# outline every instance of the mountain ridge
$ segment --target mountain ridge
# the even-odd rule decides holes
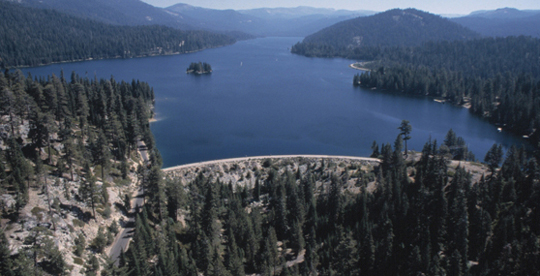
[[[304,43],[322,44],[331,46],[337,48],[352,48],[368,46],[415,46],[427,41],[452,40],[458,40],[469,39],[479,37],[479,35],[449,20],[436,15],[414,9],[395,9],[365,17],[360,17],[338,23],[306,37]]]
[[[165,9],[179,16],[186,18],[191,18],[194,26],[207,29],[221,31],[239,31],[258,36],[300,36],[302,37],[343,20],[358,16],[367,15],[374,12],[366,11],[351,11],[305,7],[287,8],[265,8],[246,10],[218,10],[198,7],[186,4],[178,3]]]
[[[193,26],[184,20],[175,17],[164,10],[138,0],[119,0],[115,1],[99,0],[87,0],[83,1],[77,0],[21,0],[17,1],[13,0],[7,2],[16,2],[23,5],[43,9],[53,9],[76,16],[101,21],[109,24],[134,26],[141,25],[162,25],[179,29],[188,30],[195,30]]]
[[[169,27],[156,25],[148,26],[123,26],[113,25],[74,16],[54,10],[33,8],[10,2],[0,1],[0,28],[0,67],[7,68],[26,66],[35,66],[59,62],[93,59],[116,58],[126,58],[190,52],[235,43],[233,37],[202,31],[183,31]]]
[[[540,37],[540,10],[520,10],[513,8],[503,8],[498,10],[480,11],[474,12],[466,16],[454,18],[450,19],[450,20],[477,32],[484,36],[498,37],[515,36],[525,35],[526,36]]]

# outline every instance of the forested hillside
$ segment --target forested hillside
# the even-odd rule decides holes
[[[166,10],[180,18],[187,20],[194,26],[198,28],[220,31],[240,31],[258,36],[285,36],[304,37],[323,28],[330,26],[338,22],[359,16],[367,15],[369,12],[363,11],[346,11],[330,9],[320,9],[307,7],[287,8],[266,8],[247,10],[222,10],[202,8],[180,3],[166,8]]]
[[[413,9],[400,10],[396,9],[366,17],[361,17],[341,22],[320,31],[305,38],[302,43],[299,43],[292,48],[293,53],[309,56],[327,57],[338,56],[348,56],[351,51],[360,48],[371,47],[416,46],[428,41],[442,41],[465,40],[479,38],[478,34],[457,24],[439,16]]]
[[[532,61],[540,61],[540,39],[528,37],[509,37],[505,38],[487,38],[473,41],[428,43],[420,47],[410,48],[395,48],[377,52],[374,62],[370,65],[374,70],[355,76],[353,83],[365,87],[382,89],[412,95],[427,95],[441,98],[448,102],[469,107],[474,114],[485,117],[505,130],[528,137],[535,146],[540,140],[540,133],[535,130],[540,129],[540,99],[537,95],[540,91],[540,63]]]
[[[196,28],[190,24],[190,18],[183,18],[177,17],[169,13],[165,10],[151,5],[139,0],[116,0],[114,1],[106,0],[9,0],[3,0],[8,1],[17,2],[25,6],[42,9],[51,9],[75,16],[102,22],[107,24],[137,26],[140,25],[161,25],[184,30],[194,30]]]
[[[115,58],[126,58],[144,56],[191,52],[208,48],[231,44],[236,41],[229,36],[202,31],[182,31],[167,27],[159,26],[138,26],[134,27],[109,25],[90,20],[82,19],[66,15],[56,11],[29,8],[1,0],[0,5],[0,15],[2,19],[0,23],[0,67],[8,68],[22,66],[33,66],[57,62],[92,59]]]
[[[147,83],[134,80],[130,83],[101,79],[82,78],[74,74],[68,80],[62,75],[36,79],[23,76],[20,71],[0,73],[0,211],[0,275],[41,275],[45,272],[54,275],[65,275],[70,270],[78,272],[83,268],[83,258],[87,258],[87,272],[91,272],[92,263],[114,239],[119,230],[118,219],[122,214],[115,202],[131,195],[138,178],[136,173],[137,169],[146,167],[136,151],[139,143],[146,143],[151,163],[160,166],[160,158],[155,148],[148,121],[153,113],[154,91]],[[5,239],[4,232],[9,237],[9,241]]]
[[[454,41],[422,41],[422,45],[414,46],[405,41],[397,41],[392,46],[370,45],[364,42],[354,46],[338,44],[348,40],[342,38],[316,35],[315,39],[308,37],[304,42],[293,45],[292,52],[302,55],[324,57],[341,57],[365,61],[362,67],[369,67],[372,71],[355,76],[353,80],[354,85],[407,94],[437,97],[447,102],[470,107],[471,112],[488,119],[502,129],[530,139],[533,145],[537,145],[540,140],[540,116],[540,100],[538,96],[540,75],[540,39],[521,36],[520,37],[461,39],[454,36]],[[379,36],[393,42],[396,36],[391,31],[383,31],[366,27],[365,31],[371,36]],[[416,26],[417,31],[422,30],[423,26]],[[394,10],[386,13],[391,14],[398,11]],[[440,33],[446,33],[443,28]]]
[[[466,162],[450,164],[448,152],[459,139],[451,132],[439,148],[436,141],[427,142],[419,158],[405,159],[402,150],[402,135],[398,135],[394,146],[373,144],[374,156],[381,157],[382,163],[348,162],[337,160],[271,159],[234,164],[219,164],[214,167],[170,173],[166,180],[154,183],[150,199],[137,215],[134,241],[127,252],[121,256],[119,270],[131,271],[133,275],[417,275],[533,275],[539,270],[540,201],[539,168],[535,158],[528,160],[525,151],[512,147],[499,170],[502,157],[500,147],[495,145],[485,159],[491,166],[488,174],[475,176],[475,183],[469,170],[477,166]]]

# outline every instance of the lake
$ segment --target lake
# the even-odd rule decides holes
[[[303,38],[277,38],[273,37],[238,42],[235,45],[183,55],[128,59],[103,60],[58,64],[34,68],[24,68],[23,73],[31,72],[33,76],[53,74],[58,75],[63,68],[66,78],[74,71],[82,76],[106,78],[129,81],[136,79],[147,82],[155,89],[157,121],[150,125],[162,156],[165,167],[207,160],[260,155],[309,154],[370,156],[372,142],[393,143],[399,133],[397,128],[403,119],[409,120],[413,128],[408,148],[420,151],[430,137],[442,142],[449,129],[453,129],[458,136],[462,136],[478,159],[482,160],[493,143],[500,143],[507,147],[513,144],[522,145],[527,141],[504,132],[499,133],[496,128],[480,118],[471,115],[467,109],[439,103],[427,98],[408,97],[352,87],[353,75],[360,72],[348,67],[352,60],[309,58],[291,54],[289,48]],[[199,61],[210,63],[214,72],[210,75],[189,75],[185,72],[190,63]]]

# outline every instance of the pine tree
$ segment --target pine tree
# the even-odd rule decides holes
[[[407,141],[411,139],[410,134],[412,130],[412,126],[411,126],[409,121],[407,120],[402,120],[400,127],[397,128],[400,130],[400,135],[401,135],[403,140],[405,143],[405,155],[408,156]]]
[[[102,270],[101,271],[101,275],[104,276],[127,276],[129,275],[127,269],[127,267],[118,267],[112,259],[106,256],[105,263]]]
[[[33,173],[33,168],[26,159],[23,154],[21,150],[19,145],[15,139],[11,138],[8,142],[9,149],[7,151],[6,157],[12,171],[9,176],[8,180],[14,188],[17,195],[17,202],[20,208],[24,207],[28,200],[28,191],[30,183],[30,178]]]
[[[202,212],[202,220],[201,225],[203,230],[211,245],[211,247],[216,248],[219,242],[219,232],[220,228],[217,219],[217,214],[218,200],[216,192],[216,184],[209,184],[207,188],[204,205]]]
[[[68,136],[63,142],[64,145],[63,150],[64,155],[61,157],[64,159],[67,164],[69,168],[70,177],[71,181],[74,181],[74,160],[80,158],[79,154],[77,150],[73,139],[72,136]]]
[[[467,274],[468,254],[469,217],[468,216],[465,192],[466,187],[470,186],[467,174],[462,167],[458,167],[451,183],[448,188],[448,206],[449,213],[448,224],[449,249],[453,252],[456,250],[462,259],[459,263],[461,266],[459,270],[459,273]]]
[[[67,265],[64,260],[63,256],[54,242],[49,238],[47,238],[42,241],[43,242],[42,251],[44,257],[41,261],[41,265],[45,271],[51,274],[56,275],[67,275]]]
[[[26,255],[28,254],[19,254],[19,255],[15,260],[13,263],[13,275],[18,276],[34,276],[41,275],[40,271],[35,267],[34,262]]]
[[[243,260],[243,255],[241,249],[238,248],[236,242],[232,228],[229,227],[227,233],[228,240],[227,247],[226,267],[230,271],[232,275],[237,275],[241,276],[245,275]]]
[[[144,179],[143,183],[146,192],[145,195],[149,197],[148,203],[153,213],[157,214],[159,219],[162,220],[167,216],[167,206],[165,202],[166,197],[165,194],[165,188],[163,184],[163,179],[160,167],[154,165],[150,170],[146,179]]]
[[[9,247],[9,243],[4,233],[4,231],[0,226],[0,275],[11,276],[9,275],[14,275],[12,269],[12,262],[10,258],[11,253]]]
[[[275,275],[276,267],[279,263],[279,254],[277,246],[277,237],[274,228],[270,226],[268,229],[266,240],[265,238],[264,243],[262,250],[262,254],[261,256],[263,261],[262,262],[266,264],[271,271],[271,275]]]
[[[103,227],[99,226],[97,234],[94,240],[92,241],[91,246],[92,247],[98,252],[102,252],[107,245],[107,237],[105,232],[104,231]]]
[[[84,267],[85,269],[85,275],[88,276],[93,276],[97,275],[98,272],[100,267],[99,262],[96,256],[97,255],[91,255],[86,262]]]
[[[178,218],[178,210],[183,206],[185,199],[185,193],[182,185],[176,181],[172,179],[168,178],[165,185],[166,185],[165,189],[167,197],[167,212],[170,218],[172,218],[175,222]]]
[[[93,153],[95,162],[101,166],[101,174],[102,182],[105,183],[106,179],[106,175],[105,173],[108,169],[110,162],[111,156],[109,146],[109,142],[104,133],[100,131],[97,138],[92,147],[93,149]]]
[[[86,240],[83,234],[81,233],[80,232],[78,236],[75,240],[75,249],[74,251],[75,255],[81,257],[86,246]]]
[[[95,207],[99,200],[100,196],[98,187],[96,183],[96,180],[93,174],[90,170],[88,166],[85,167],[87,172],[85,180],[82,181],[79,190],[79,196],[85,201],[90,204],[93,214],[94,219],[97,220],[95,212]]]
[[[332,256],[332,268],[335,268],[337,273],[340,275],[358,275],[358,269],[357,264],[358,260],[357,247],[357,242],[353,238],[351,232],[347,231],[342,233],[337,246],[334,250],[334,254]]]
[[[373,143],[371,147],[372,151],[373,150],[371,155],[370,156],[370,157],[375,158],[379,158],[380,155],[378,143],[377,145],[376,141],[373,141]]]
[[[484,161],[485,162],[489,165],[491,171],[494,172],[496,168],[498,168],[500,163],[501,163],[503,156],[503,154],[502,145],[500,145],[494,144],[486,154]]]

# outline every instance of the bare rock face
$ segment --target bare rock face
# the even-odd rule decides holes
[[[357,170],[370,171],[375,167],[379,165],[380,160],[371,158],[349,157],[315,156],[285,156],[275,157],[268,156],[264,157],[253,157],[213,161],[181,166],[164,170],[168,176],[179,179],[181,183],[185,185],[194,180],[200,173],[212,181],[218,180],[222,183],[229,183],[235,186],[244,186],[253,187],[257,179],[262,180],[267,178],[271,170],[275,170],[280,174],[287,171],[294,173],[306,174],[308,167],[323,170],[325,173],[330,174],[342,175],[346,172],[353,175]],[[347,180],[348,186],[352,191],[357,179],[353,178]],[[328,184],[329,180],[325,181],[316,182],[318,186]]]
[[[16,201],[13,195],[7,194],[3,194],[1,195],[0,196],[0,201],[1,205],[5,206],[7,208],[14,208],[16,205]]]
[[[10,244],[11,254],[18,254],[30,246],[27,241],[34,235],[49,237],[62,254],[67,265],[72,268],[69,275],[82,275],[83,266],[76,263],[87,259],[90,254],[96,254],[89,246],[98,233],[98,228],[102,227],[106,232],[113,222],[128,221],[127,215],[117,206],[123,206],[123,198],[125,194],[132,194],[136,191],[137,177],[136,172],[130,172],[127,177],[134,180],[118,185],[111,181],[104,185],[100,180],[96,183],[98,187],[106,190],[108,195],[108,202],[101,202],[96,209],[96,217],[92,218],[92,210],[90,204],[80,199],[78,191],[80,186],[85,180],[84,175],[74,175],[75,181],[70,181],[66,173],[62,177],[52,174],[47,174],[36,184],[32,184],[29,190],[29,199],[25,207],[20,210],[19,215],[16,221],[2,220],[2,226]],[[16,207],[17,202],[14,196],[8,193],[0,195],[0,208],[12,209]],[[80,233],[85,237],[87,246],[81,257],[74,255],[75,242]],[[98,258],[104,257],[109,248],[105,248],[104,253],[98,254]],[[60,153],[61,147],[53,147]],[[106,214],[105,209],[109,209],[111,214]],[[0,132],[6,129],[0,125]],[[43,187],[46,182],[47,188]]]

